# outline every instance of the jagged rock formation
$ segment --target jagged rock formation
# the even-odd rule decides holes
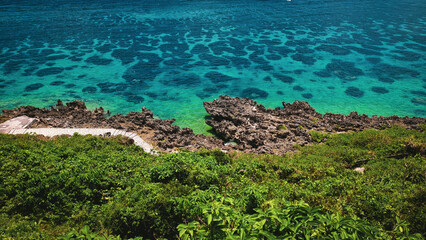
[[[311,135],[308,131],[314,130],[324,132],[337,132],[358,131],[369,128],[381,129],[394,125],[398,125],[408,128],[417,128],[419,124],[425,123],[425,118],[413,118],[392,116],[390,117],[380,117],[374,116],[370,118],[366,115],[358,115],[355,111],[348,115],[327,113],[323,115],[319,113],[305,101],[295,101],[293,104],[282,102],[284,108],[267,109],[263,106],[250,99],[225,96],[221,96],[212,102],[205,102],[204,107],[211,117],[207,122],[216,132],[219,137],[226,140],[233,140],[240,144],[235,147],[240,150],[259,153],[267,153],[282,154],[292,149],[294,144],[304,145],[312,142]]]
[[[151,144],[164,151],[170,151],[179,148],[186,148],[190,150],[194,150],[202,148],[213,149],[223,147],[223,141],[217,138],[194,134],[192,130],[188,128],[182,128],[171,124],[176,120],[172,119],[165,120],[154,118],[153,113],[148,109],[143,107],[141,112],[131,112],[126,115],[118,114],[108,117],[110,115],[101,107],[92,111],[87,109],[84,102],[78,100],[64,104],[59,99],[57,104],[49,109],[30,106],[24,106],[9,110],[3,110],[5,116],[9,119],[19,116],[25,115],[29,117],[33,117],[39,120],[33,127],[50,127],[73,128],[113,128],[136,132]]]
[[[360,131],[367,128],[383,129],[392,125],[399,125],[410,129],[416,129],[421,124],[426,124],[426,119],[391,116],[392,117],[383,117],[359,115],[355,111],[348,115],[327,113],[323,115],[317,112],[305,101],[296,101],[292,104],[283,102],[283,108],[267,109],[263,106],[250,99],[225,96],[221,96],[211,102],[205,102],[204,107],[211,117],[206,121],[213,129],[219,138],[209,137],[194,134],[190,128],[181,128],[172,124],[175,119],[163,120],[154,118],[153,113],[148,109],[144,107],[141,112],[131,112],[126,115],[119,114],[111,116],[101,107],[92,111],[87,109],[83,101],[75,101],[64,104],[59,100],[57,104],[49,109],[26,106],[3,111],[2,119],[9,119],[24,115],[40,120],[32,127],[45,127],[80,128],[84,127],[113,128],[136,132],[151,144],[164,151],[170,151],[180,148],[192,150],[203,148],[211,149],[218,148],[228,151],[233,150],[256,153],[269,153],[281,155],[292,150],[295,144],[304,145],[312,142],[310,131],[335,132]],[[223,144],[228,141],[235,141],[237,145]]]

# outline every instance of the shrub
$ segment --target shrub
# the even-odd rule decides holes
[[[232,238],[258,239],[273,238],[320,239],[335,238],[420,239],[425,227],[425,177],[426,167],[424,154],[425,132],[409,130],[394,127],[383,131],[369,130],[357,133],[328,135],[323,144],[300,147],[298,152],[282,157],[270,155],[235,154],[231,155],[218,151],[185,152],[155,156],[144,153],[139,147],[127,144],[118,138],[107,139],[90,136],[61,137],[56,140],[42,140],[30,135],[16,136],[0,135],[0,239],[56,239],[60,236],[75,238],[108,236],[112,239],[138,237],[150,239],[167,239],[204,237],[213,239]],[[363,174],[353,171],[354,166],[361,166],[366,169]]]

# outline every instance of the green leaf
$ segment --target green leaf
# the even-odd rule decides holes
[[[179,237],[181,237],[186,233],[186,229],[183,229],[179,231]]]
[[[207,224],[210,225],[211,224],[213,217],[213,215],[211,214],[208,215]]]

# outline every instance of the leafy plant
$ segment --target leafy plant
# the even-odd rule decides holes
[[[0,134],[0,239],[56,239],[60,236],[77,239],[101,239],[106,236],[110,239],[142,237],[148,239],[369,239],[421,239],[426,227],[425,186],[425,159],[426,133],[422,131],[406,130],[396,126],[382,131],[368,130],[357,133],[327,135],[326,139],[319,137],[323,143],[300,147],[298,151],[283,157],[271,155],[257,155],[238,153],[227,154],[220,151],[201,150],[197,152],[184,152],[155,156],[144,153],[138,146],[130,145],[119,138],[106,139],[92,136],[61,137],[55,140],[44,140],[31,135],[12,136]],[[363,174],[354,171],[355,166],[366,169]]]
[[[288,129],[285,124],[281,124],[283,125],[279,126],[279,129],[282,130],[288,130]]]
[[[314,141],[318,143],[322,142],[328,139],[329,138],[329,134],[321,132],[315,131],[310,131],[311,136],[313,141]]]

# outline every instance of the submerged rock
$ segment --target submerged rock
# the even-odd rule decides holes
[[[241,92],[241,96],[248,98],[256,98],[254,99],[261,98],[267,98],[268,94],[268,93],[260,89],[256,88],[246,88]]]
[[[358,98],[363,97],[364,93],[363,91],[356,87],[348,87],[345,91],[346,95],[356,97]]]
[[[40,83],[33,83],[35,84],[31,84],[25,87],[24,91],[27,92],[38,90],[40,88],[44,86],[44,84]]]

